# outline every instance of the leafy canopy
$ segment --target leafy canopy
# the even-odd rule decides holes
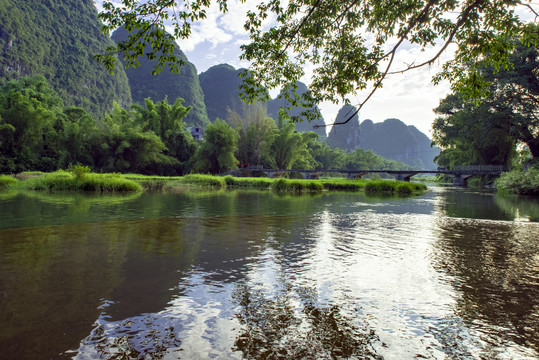
[[[450,80],[454,90],[458,90],[470,97],[481,97],[488,91],[488,85],[479,72],[476,64],[483,62],[496,69],[509,67],[508,57],[513,48],[512,38],[520,37],[526,45],[538,46],[539,32],[535,23],[538,14],[530,0],[288,0],[262,0],[257,6],[256,11],[248,11],[244,26],[250,35],[250,43],[242,46],[242,58],[251,62],[250,71],[243,73],[242,97],[250,103],[256,100],[267,100],[268,95],[264,88],[271,89],[284,87],[283,95],[294,106],[301,102],[308,106],[324,101],[349,103],[349,96],[364,89],[371,90],[357,108],[357,112],[379,87],[387,76],[396,72],[403,72],[433,64],[452,43],[456,48],[454,57],[443,64],[441,72],[434,77],[435,84],[444,79]],[[105,23],[103,30],[105,34],[122,25],[131,32],[130,37],[96,58],[112,69],[114,65],[114,55],[119,52],[127,61],[127,66],[137,66],[140,56],[158,60],[154,72],[160,72],[166,64],[173,71],[178,71],[182,61],[174,56],[173,38],[185,39],[191,35],[191,24],[205,19],[208,8],[215,2],[223,13],[227,12],[227,0],[194,0],[187,2],[179,0],[122,0],[118,7],[111,1],[104,1],[100,17]],[[433,47],[440,48],[432,57],[401,67],[396,67],[394,59],[398,50],[411,45],[425,50]],[[311,63],[313,69],[309,91],[298,96],[293,90],[296,83],[305,73],[304,66]],[[517,10],[530,14],[535,20],[527,22],[519,17]],[[165,25],[173,25],[173,37],[165,32]],[[306,115],[310,121],[319,115],[309,111]],[[148,45],[152,51],[143,52]]]

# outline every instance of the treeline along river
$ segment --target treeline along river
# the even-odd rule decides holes
[[[462,189],[432,187],[424,195],[408,198],[377,198],[358,193],[325,193],[314,196],[280,196],[270,192],[144,193],[133,195],[90,195],[35,192],[0,192],[0,359],[199,358],[261,358],[306,359],[343,358],[398,359],[533,359],[539,357],[539,202],[532,200],[518,200]]]

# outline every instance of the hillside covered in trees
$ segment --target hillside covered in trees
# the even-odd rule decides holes
[[[114,101],[124,106],[131,104],[131,95],[126,74],[120,65],[114,74],[110,74],[103,65],[92,59],[93,55],[104,52],[106,47],[114,43],[100,32],[101,25],[97,17],[97,12],[93,1],[68,0],[57,1],[1,0],[0,5],[0,84],[12,79],[28,75],[43,75],[66,104],[83,107],[89,112],[99,117],[111,110]]]

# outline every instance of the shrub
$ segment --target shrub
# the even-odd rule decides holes
[[[80,164],[74,165],[73,164],[69,164],[67,171],[71,173],[75,176],[76,179],[80,179],[86,174],[90,174],[91,170],[88,166],[84,166]]]
[[[527,171],[514,170],[514,171],[502,173],[502,175],[495,181],[495,185],[498,191],[502,193],[507,193],[523,195],[539,196],[539,170],[530,167]]]

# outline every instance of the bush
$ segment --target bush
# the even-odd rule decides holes
[[[516,170],[509,172],[502,173],[502,175],[495,181],[495,185],[498,191],[502,193],[506,193],[524,195],[539,196],[539,170],[530,167],[527,171]]]
[[[89,174],[92,170],[87,166],[85,166],[78,164],[77,165],[69,164],[67,171],[71,173],[75,176],[76,179],[81,179],[85,174]]]

